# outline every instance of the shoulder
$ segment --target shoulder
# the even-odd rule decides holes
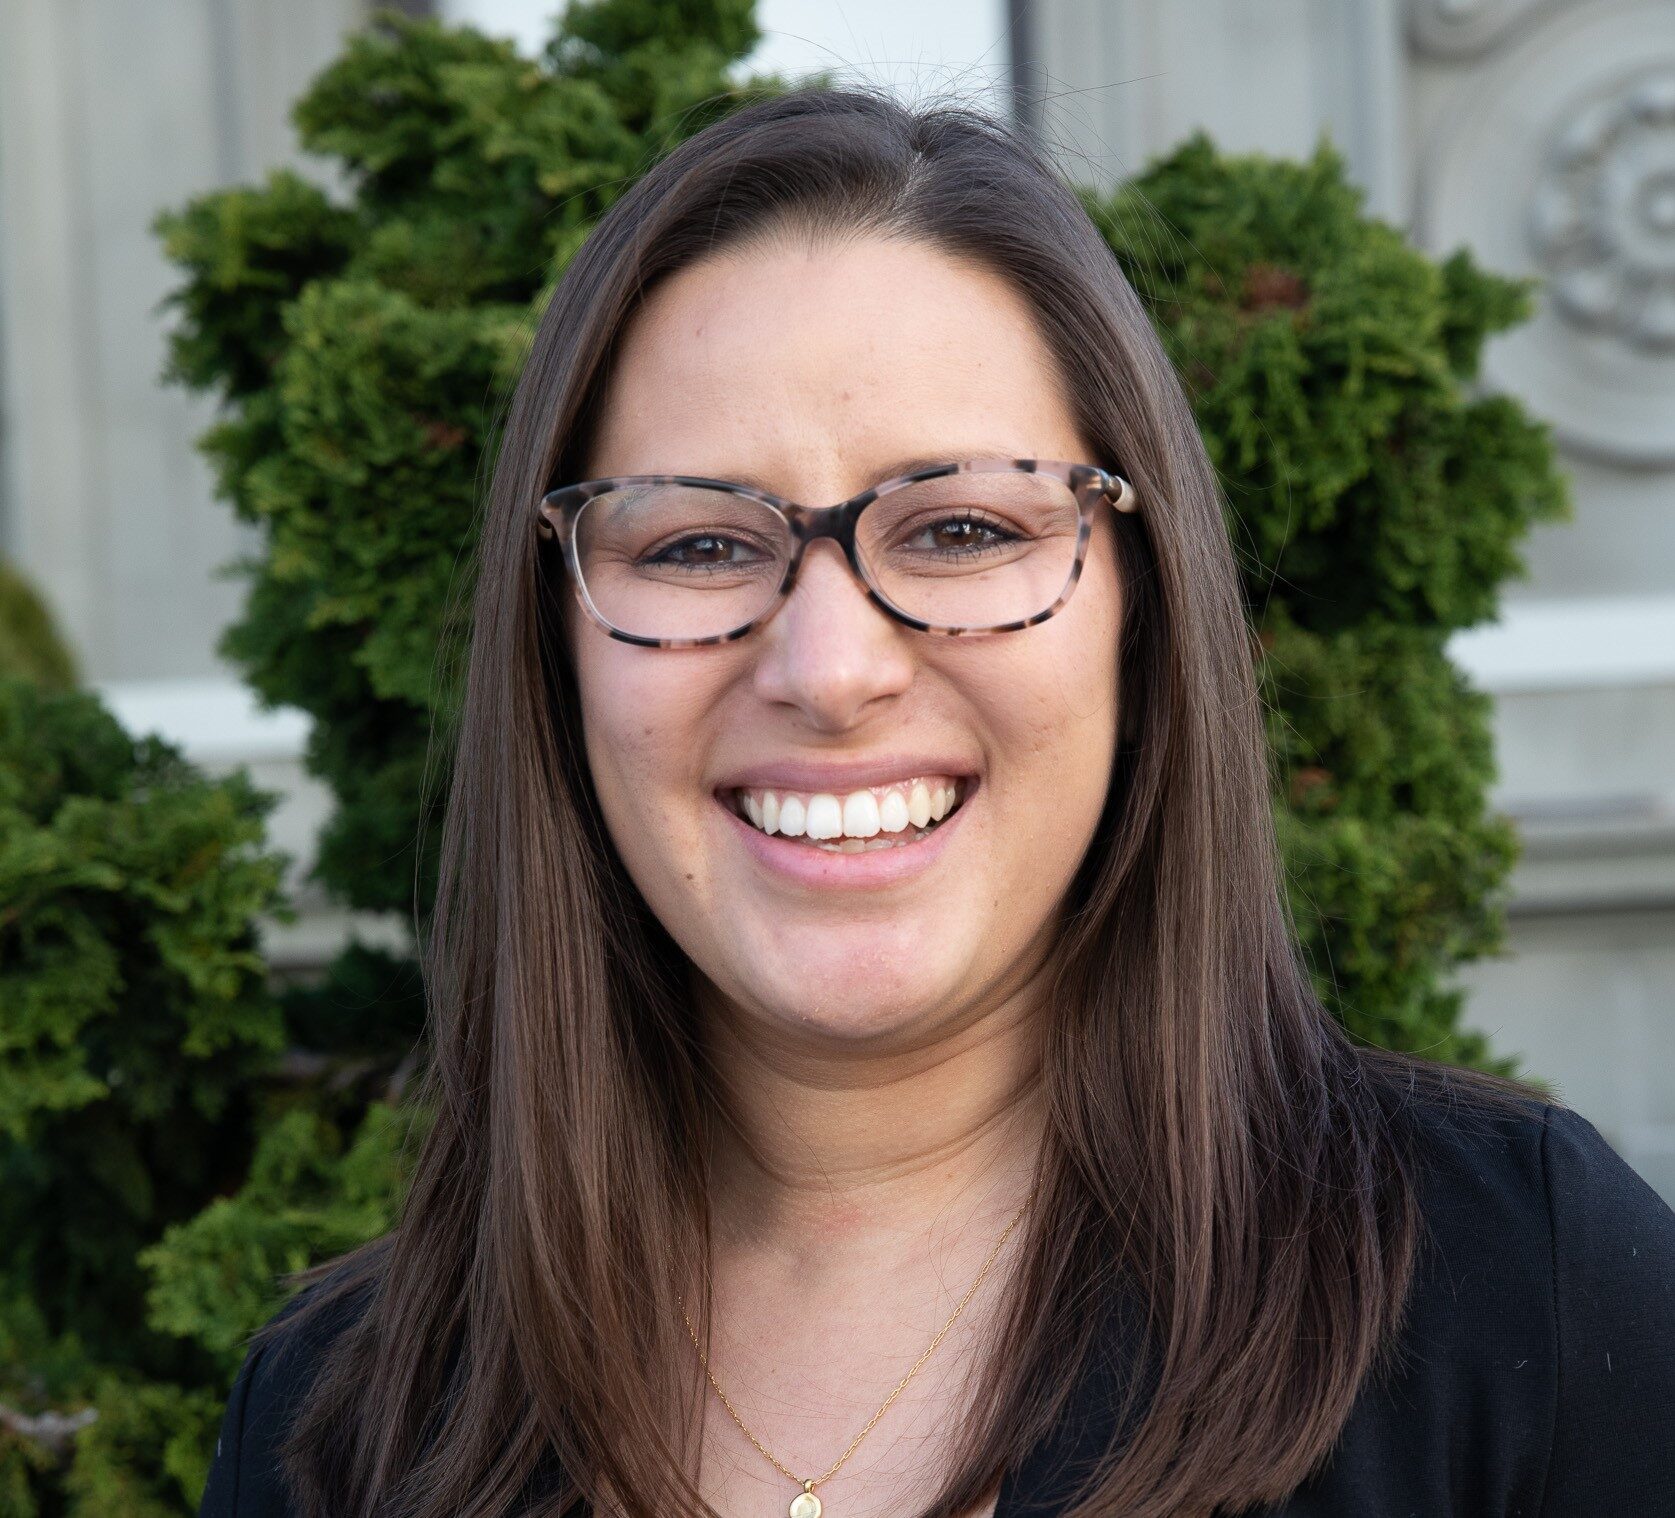
[[[1393,1477],[1387,1462],[1408,1462],[1415,1473],[1400,1482],[1428,1481],[1423,1497],[1438,1510],[1504,1511],[1558,1518],[1617,1509],[1675,1514],[1675,1454],[1668,1432],[1675,1415],[1675,1215],[1582,1114],[1535,1098],[1508,1110],[1484,1110],[1463,1097],[1456,1102],[1428,1098],[1407,1111],[1423,1233],[1392,1374],[1365,1392],[1346,1430],[1349,1469]]]
[[[1572,1110],[1549,1106],[1543,1136],[1544,1177],[1551,1232],[1551,1263],[1558,1383],[1546,1511],[1565,1514],[1616,1508],[1675,1515],[1675,1212],[1620,1158],[1588,1120]]]
[[[332,1343],[364,1313],[370,1296],[365,1286],[352,1286],[341,1268],[298,1291],[254,1336],[230,1391],[200,1507],[199,1518],[291,1518],[294,1511],[279,1467],[278,1450]]]
[[[1587,1117],[1563,1105],[1531,1099],[1516,1111],[1487,1111],[1467,1105],[1426,1104],[1414,1113],[1416,1176],[1424,1224],[1420,1263],[1430,1294],[1471,1303],[1473,1309],[1491,1308],[1495,1320],[1531,1333],[1545,1328],[1557,1340],[1584,1327],[1667,1347],[1675,1327],[1675,1212],[1615,1150]],[[1566,1363],[1562,1368],[1572,1376],[1584,1368]]]
[[[1416,1173],[1425,1229],[1422,1253],[1450,1290],[1469,1293],[1472,1287],[1447,1268],[1482,1269],[1502,1288],[1526,1286],[1523,1301],[1533,1314],[1540,1308],[1556,1333],[1586,1318],[1616,1316],[1624,1328],[1666,1328],[1675,1304],[1675,1213],[1581,1113],[1556,1103],[1532,1100],[1506,1112],[1428,1103],[1414,1111]]]

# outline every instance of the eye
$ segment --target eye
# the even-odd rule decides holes
[[[748,567],[774,557],[771,552],[740,538],[713,532],[702,532],[681,537],[643,556],[639,561],[640,566],[696,571]]]
[[[975,554],[1019,540],[1017,535],[998,522],[981,519],[968,511],[963,515],[952,515],[939,518],[919,528],[909,536],[903,546],[956,556]],[[927,536],[930,541],[921,543]]]
[[[725,559],[730,551],[730,540],[717,536],[697,536],[684,539],[663,549],[653,557],[652,562],[714,562]]]

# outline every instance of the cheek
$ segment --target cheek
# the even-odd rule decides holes
[[[1029,844],[1035,848],[1056,849],[1059,843],[1084,845],[1105,801],[1117,742],[1119,719],[1118,687],[1121,604],[1113,553],[1096,537],[1075,594],[1063,611],[1005,647],[987,667],[974,660],[969,669],[968,680],[985,691],[980,704],[995,741],[993,767],[1004,812],[1031,819]]]
[[[1082,728],[1115,725],[1122,598],[1109,526],[1093,536],[1078,584],[1066,608],[1031,632],[1044,635],[1024,651],[1015,678],[1027,691],[1039,720],[1063,730],[1067,739]]]
[[[1001,766],[1013,765],[1035,785],[1048,787],[1045,799],[1065,801],[1096,786],[1103,793],[1115,750],[1117,730],[1116,660],[1108,650],[1071,646],[1056,650],[1062,657],[1031,662],[1006,681],[1006,699],[993,705],[990,719],[1002,736],[1005,752],[997,757]]]
[[[583,629],[577,649],[577,682],[580,691],[587,760],[607,826],[625,863],[635,872],[663,854],[685,847],[691,808],[680,803],[689,801],[699,780],[698,762],[709,747],[705,728],[716,701],[701,665],[660,650],[642,649],[611,639],[591,628]]]

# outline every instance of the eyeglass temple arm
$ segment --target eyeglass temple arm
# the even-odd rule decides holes
[[[1131,484],[1124,476],[1105,470],[1104,494],[1115,510],[1123,512],[1136,512],[1139,507],[1138,495]]]

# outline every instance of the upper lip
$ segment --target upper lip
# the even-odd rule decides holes
[[[812,792],[843,793],[895,781],[930,775],[975,776],[976,770],[969,762],[944,755],[906,754],[881,756],[842,763],[795,760],[764,761],[734,771],[717,783],[716,791],[751,788]]]

